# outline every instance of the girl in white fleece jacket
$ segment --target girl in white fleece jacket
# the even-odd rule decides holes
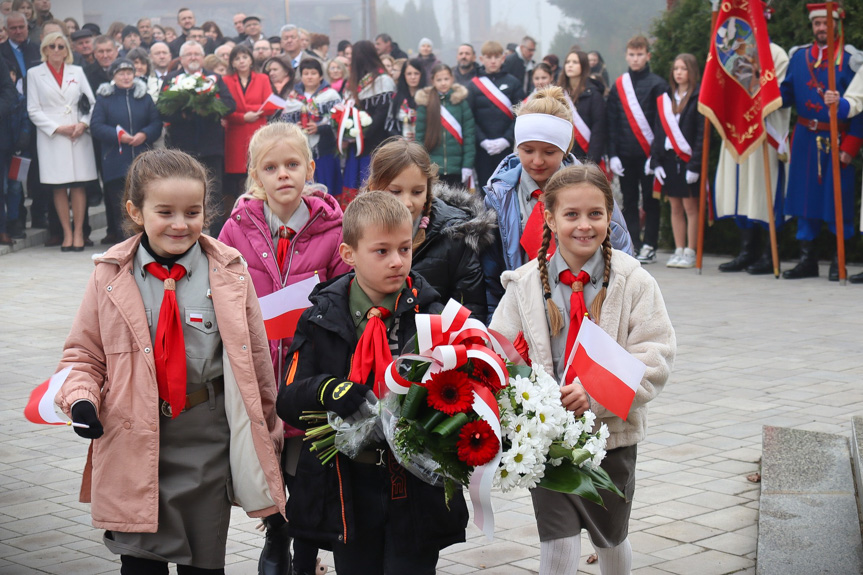
[[[564,168],[550,178],[544,191],[545,215],[543,242],[536,259],[518,269],[502,274],[504,295],[489,326],[512,340],[523,331],[532,361],[539,364],[562,383],[562,404],[579,416],[589,408],[597,415],[596,426],[605,423],[609,428],[608,453],[602,465],[625,496],[625,500],[607,492],[603,493],[606,509],[576,496],[538,488],[531,491],[541,543],[540,574],[576,574],[580,550],[580,529],[586,529],[599,556],[602,575],[629,574],[633,555],[627,534],[634,486],[637,444],[644,438],[647,425],[647,403],[659,393],[669,377],[676,348],[675,335],[657,283],[633,257],[612,249],[608,230],[614,205],[612,191],[604,174],[594,164]],[[564,373],[568,355],[586,309],[590,318],[647,367],[625,421],[590,398],[571,369]],[[547,259],[553,234],[557,251]]]

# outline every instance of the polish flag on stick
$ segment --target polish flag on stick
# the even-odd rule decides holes
[[[71,365],[56,373],[52,377],[41,384],[34,389],[24,410],[25,419],[37,424],[56,425],[64,425],[77,427],[88,428],[87,424],[75,423],[62,418],[56,413],[54,406],[54,398],[71,371]]]
[[[8,174],[9,179],[20,182],[26,182],[31,162],[31,159],[20,156],[13,156],[10,161],[10,166]]]
[[[277,111],[285,109],[287,102],[276,94],[271,94],[264,102],[258,110],[258,112],[263,112],[267,115],[273,114]]]
[[[259,299],[260,304],[268,339],[274,340],[292,337],[295,333],[298,321],[303,311],[312,305],[308,297],[319,282],[317,272],[314,276],[290,285],[280,290]]]
[[[129,135],[127,131],[119,125],[117,125],[116,128],[117,137],[118,141],[119,153],[123,154],[122,153],[122,142],[121,138],[125,135]]]
[[[631,355],[603,330],[586,317],[579,331],[564,373],[573,365],[581,383],[590,396],[610,411],[622,419],[626,420],[637,390],[646,370],[646,365]]]

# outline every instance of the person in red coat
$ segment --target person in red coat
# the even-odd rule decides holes
[[[240,43],[231,50],[229,58],[230,74],[224,76],[223,80],[237,104],[235,111],[226,117],[225,156],[225,182],[224,191],[227,198],[225,205],[232,205],[236,198],[243,193],[247,176],[247,158],[250,141],[256,130],[266,124],[266,113],[272,113],[263,109],[264,104],[273,93],[269,79],[267,75],[253,71],[253,58],[251,48]]]

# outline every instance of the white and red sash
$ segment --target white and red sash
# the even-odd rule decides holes
[[[674,113],[670,96],[666,92],[657,98],[657,110],[666,136],[669,140],[677,156],[684,162],[689,162],[692,155],[692,148],[680,129],[679,122]]]
[[[574,137],[580,148],[586,153],[588,152],[591,138],[591,130],[578,112],[576,107],[569,94],[565,92],[566,99],[568,101],[572,116]]]
[[[441,105],[440,109],[442,126],[446,129],[447,132],[455,138],[460,145],[463,145],[463,139],[462,128],[460,124],[447,108]]]
[[[515,117],[512,111],[512,103],[508,97],[487,77],[473,77],[472,81],[494,105],[507,115],[510,119],[514,119]]]
[[[788,133],[780,134],[770,122],[765,120],[765,129],[768,143],[777,150],[777,154],[785,154],[787,151],[787,143]]]
[[[654,139],[654,135],[647,119],[637,99],[630,74],[626,73],[616,80],[616,85],[623,109],[627,117],[630,127],[643,150],[646,156],[650,157],[650,147]]]

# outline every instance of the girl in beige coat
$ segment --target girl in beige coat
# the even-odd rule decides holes
[[[156,150],[139,155],[127,174],[126,208],[136,235],[96,258],[96,266],[66,344],[61,367],[73,367],[56,400],[72,420],[89,426],[75,431],[92,440],[83,479],[81,501],[90,502],[94,527],[106,529],[105,544],[122,560],[122,574],[167,572],[167,562],[178,564],[178,573],[223,573],[231,504],[241,505],[251,517],[264,517],[269,528],[277,524],[284,511],[285,497],[279,462],[283,431],[274,409],[276,389],[265,331],[255,291],[240,253],[204,235],[207,174],[202,165],[186,154],[172,150]]]
[[[622,499],[606,492],[604,508],[573,495],[538,488],[531,491],[541,543],[540,574],[576,574],[580,552],[580,530],[586,528],[597,551],[603,575],[629,574],[632,551],[627,537],[634,483],[637,443],[644,438],[647,425],[647,403],[659,393],[669,377],[676,348],[675,336],[657,283],[633,258],[610,247],[609,226],[614,205],[612,193],[606,177],[594,164],[564,168],[548,180],[543,196],[546,208],[543,242],[536,259],[518,269],[504,273],[501,280],[506,291],[489,325],[512,341],[523,331],[531,359],[562,382],[562,404],[579,416],[589,408],[596,416],[596,427],[605,422],[611,435],[607,441],[608,454],[601,465],[626,497]],[[578,329],[577,318],[570,319],[570,297],[575,301],[581,284],[585,307],[590,315],[581,321],[594,321],[647,368],[625,421],[618,417],[588,396],[575,374],[566,369],[568,329]],[[557,251],[547,260],[552,234],[556,237]]]

